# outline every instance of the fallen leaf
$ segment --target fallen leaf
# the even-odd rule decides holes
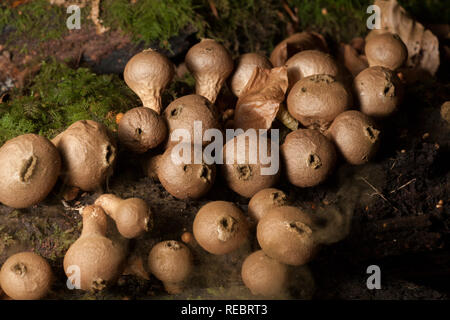
[[[271,69],[264,69],[258,66],[254,71],[246,86],[243,90],[237,102],[234,119],[234,127],[246,130],[250,128],[259,129],[269,129],[278,112],[280,105],[284,100],[288,85],[287,71],[286,67],[279,67]]]

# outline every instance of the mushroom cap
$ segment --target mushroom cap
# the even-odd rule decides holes
[[[35,300],[43,298],[46,296],[50,289],[53,281],[53,274],[49,263],[42,257],[32,252],[21,252],[13,255],[6,260],[0,271],[0,284],[4,292],[10,297],[15,300]]]
[[[292,56],[286,63],[289,81],[289,85],[290,89],[299,79],[314,75],[322,74],[326,74],[335,77],[338,75],[338,67],[332,56],[328,54],[321,51],[315,50],[304,50]]]
[[[257,226],[257,240],[262,249],[266,254],[282,263],[290,265],[302,265],[308,263],[313,257],[316,250],[316,245],[314,241],[312,227],[313,223],[310,216],[299,209],[295,207],[287,206],[275,207],[269,211],[262,217]]]
[[[367,115],[375,117],[385,117],[390,115],[395,112],[403,97],[403,87],[400,80],[395,73],[389,69],[379,66],[367,68],[359,73],[355,78],[353,82],[355,94],[359,102],[361,112]]]
[[[137,54],[130,59],[126,65],[124,71],[124,79],[127,85],[140,97],[143,102],[144,106],[157,109],[160,107],[150,105],[155,102],[153,99],[159,99],[161,92],[169,83],[172,79],[175,73],[175,68],[172,62],[164,55],[151,49],[147,49]],[[158,112],[160,110],[154,110]]]
[[[100,291],[115,282],[120,275],[122,271],[125,259],[123,249],[119,244],[104,236],[97,234],[86,234],[74,242],[69,248],[64,258],[64,269],[68,277],[74,271],[69,268],[72,266],[78,267],[80,272],[80,289],[87,291]]]
[[[282,206],[287,204],[287,198],[286,194],[282,191],[278,189],[272,188],[267,188],[257,192],[250,200],[248,207],[248,212],[249,216],[253,218],[257,223],[271,208]]]
[[[200,198],[208,192],[214,183],[216,172],[216,168],[214,164],[207,165],[202,158],[201,163],[194,163],[195,146],[187,143],[181,143],[169,147],[163,154],[158,162],[158,166],[157,170],[158,178],[163,186],[170,194],[179,199],[185,199],[189,198],[193,199]],[[190,148],[191,156],[188,161],[180,161],[180,163],[176,163],[172,158],[177,156],[178,147],[183,149]]]
[[[291,115],[306,127],[324,130],[333,120],[336,116],[349,108],[352,103],[352,99],[351,95],[345,88],[343,84],[338,81],[333,77],[329,75],[313,75],[299,80],[291,89],[287,99],[288,110]]]
[[[245,134],[240,134],[227,142],[223,148],[223,159],[222,172],[228,186],[231,189],[242,196],[250,198],[261,190],[273,186],[279,180],[280,170],[273,174],[262,175],[261,168],[269,168],[271,164],[262,164],[259,155],[259,137],[256,139],[251,139]],[[271,142],[267,138],[267,157],[271,158]],[[231,150],[233,148],[229,156],[227,150]],[[255,155],[257,159],[251,159]],[[279,158],[274,160],[279,162]],[[241,160],[240,157],[246,157]]]
[[[286,293],[289,283],[289,267],[268,256],[261,250],[254,252],[245,259],[243,263],[241,273],[242,279],[246,287],[255,295],[260,295],[270,297],[276,297]]]
[[[185,62],[188,69],[194,76],[196,80],[196,93],[205,97],[210,101],[214,103],[219,92],[224,82],[233,71],[233,61],[230,54],[227,49],[213,39],[202,39],[201,41],[190,48],[185,57]]]
[[[274,67],[279,67],[284,65],[289,58],[298,52],[305,50],[310,50],[315,49],[323,51],[327,51],[327,45],[325,40],[322,35],[318,34],[318,33],[306,31],[306,32],[295,33],[282,41],[275,47],[270,56],[270,60]]]
[[[196,136],[203,137],[207,129],[220,128],[218,116],[212,104],[205,97],[194,94],[190,94],[176,99],[168,105],[164,112],[164,116],[166,120],[169,132],[169,135],[177,129],[184,129],[188,131],[192,140]],[[201,121],[201,131],[200,127],[196,127],[194,123],[196,121]],[[168,143],[170,145],[175,144],[170,140],[170,135]],[[203,141],[202,144],[207,144],[208,142]]]
[[[16,208],[23,208],[31,206],[40,202],[47,196],[54,186],[60,173],[61,165],[61,159],[57,149],[47,138],[34,134],[26,134],[14,138],[6,142],[0,149],[0,202],[8,206]]]
[[[107,129],[103,124],[90,120],[82,120],[74,123],[52,140],[62,156],[63,169],[62,171],[64,183],[70,186],[74,186],[86,191],[93,191],[99,188],[112,173],[116,158],[116,146],[115,141],[111,138]]]
[[[379,136],[380,132],[370,118],[359,111],[351,110],[341,114],[335,119],[326,133],[327,136],[332,139],[339,151],[345,159],[348,162],[356,165],[366,163],[373,157],[377,150],[379,145]]]
[[[234,251],[244,244],[247,239],[248,231],[248,224],[242,211],[234,203],[223,201],[212,201],[203,206],[198,212],[194,220],[193,227],[193,233],[196,240],[201,247],[210,253],[217,255],[222,255]]]
[[[258,66],[265,69],[271,69],[272,65],[270,61],[264,56],[260,54],[256,53],[247,53],[240,56],[236,64],[235,70],[233,75],[231,78],[231,90],[238,98],[247,84],[251,77],[254,71]]]
[[[165,283],[177,284],[186,281],[190,275],[193,269],[193,257],[189,248],[181,242],[172,240],[157,243],[151,250],[148,257],[148,265],[151,272],[158,279]]]
[[[387,33],[373,34],[367,41],[365,47],[365,53],[370,67],[377,66],[381,66],[393,70],[395,70],[402,66],[406,61],[408,57],[408,51],[406,46],[397,34]]]
[[[139,198],[128,198],[120,201],[116,208],[114,214],[112,215],[116,223],[117,229],[122,236],[128,239],[136,238],[151,229],[153,222],[152,213],[146,202]]]
[[[281,148],[281,153],[284,161],[284,165],[289,182],[299,187],[311,187],[319,184],[325,180],[331,173],[336,161],[336,153],[334,145],[323,135],[319,131],[311,129],[299,129],[288,134]]]
[[[138,107],[139,108],[134,108],[126,112],[121,119],[118,126],[118,137],[122,144],[133,152],[139,153],[143,153],[151,149],[156,147],[166,139],[167,135],[167,127],[163,118],[150,108]]]

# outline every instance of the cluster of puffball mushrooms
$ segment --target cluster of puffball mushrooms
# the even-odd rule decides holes
[[[213,255],[225,255],[241,247],[248,239],[252,226],[256,226],[257,241],[261,249],[248,256],[242,263],[242,281],[252,293],[259,296],[274,297],[285,292],[291,283],[291,269],[308,264],[318,251],[319,244],[315,236],[316,225],[311,215],[290,205],[284,192],[274,188],[281,174],[263,175],[259,172],[264,163],[225,163],[217,171],[215,164],[173,163],[170,153],[174,145],[168,138],[175,129],[182,128],[194,133],[194,121],[202,121],[202,130],[232,128],[270,129],[275,118],[291,130],[281,146],[281,167],[287,180],[293,185],[303,188],[315,186],[323,182],[332,172],[339,157],[354,165],[366,163],[375,155],[380,139],[379,119],[389,116],[397,110],[402,96],[402,83],[395,72],[407,60],[407,50],[400,38],[387,32],[371,34],[366,38],[365,51],[368,66],[354,77],[328,53],[327,45],[322,36],[313,32],[301,32],[291,36],[277,45],[269,59],[257,53],[242,54],[235,63],[226,48],[213,39],[204,39],[190,48],[185,57],[185,65],[195,78],[195,93],[178,98],[163,108],[161,95],[176,74],[174,64],[161,53],[150,49],[142,51],[130,59],[124,70],[124,81],[141,99],[143,106],[129,110],[121,118],[117,129],[118,145],[115,137],[103,124],[90,120],[77,121],[51,140],[35,134],[25,134],[7,141],[0,149],[0,203],[15,208],[26,208],[37,204],[46,198],[59,178],[66,185],[86,191],[98,191],[113,173],[119,147],[144,156],[143,167],[146,174],[159,181],[169,194],[179,199],[199,199],[209,191],[218,173],[222,174],[227,185],[235,192],[250,199],[247,216],[234,202],[212,201],[203,206],[195,217],[192,229],[194,240],[201,248]],[[80,238],[71,245],[64,257],[64,270],[69,278],[75,265],[80,271],[79,290],[100,291],[115,283],[122,273],[127,256],[127,241],[152,230],[153,214],[145,201],[137,198],[122,199],[112,194],[103,194],[82,210],[83,227]],[[47,261],[35,253],[23,252],[9,257],[0,270],[0,286],[11,299],[43,299],[49,291],[54,277]],[[148,270],[162,282],[169,293],[180,293],[193,270],[193,255],[187,244],[175,240],[157,243],[148,254]],[[238,98],[236,108],[220,110],[215,101],[226,84]],[[245,139],[245,135],[237,135],[233,140]],[[235,154],[247,152],[235,149]],[[110,219],[116,232],[111,231]],[[247,147],[247,142],[237,146]],[[148,155],[153,150],[161,151]]]

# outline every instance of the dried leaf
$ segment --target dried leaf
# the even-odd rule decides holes
[[[270,128],[277,114],[281,104],[284,100],[288,85],[287,68],[283,67],[274,68],[269,70],[257,67],[254,71],[246,86],[243,90],[237,102],[234,119],[234,124],[235,128],[242,128],[244,131],[250,128],[259,129],[266,129]]]
[[[439,42],[436,36],[430,30],[426,30],[423,25],[411,18],[407,13],[404,8],[399,5],[396,0],[375,0],[374,4],[379,6],[381,10],[381,30],[376,30],[376,33],[382,33],[384,30],[389,32],[398,34],[407,47],[408,53],[407,67],[418,73],[425,71],[432,75],[436,73],[440,63],[439,52]]]
[[[338,57],[341,62],[350,72],[354,78],[358,74],[363,70],[368,67],[367,59],[364,55],[360,55],[356,49],[352,45],[341,43],[339,50],[339,55]]]
[[[311,50],[313,49],[322,51],[327,52],[328,50],[326,42],[323,36],[318,33],[314,32],[303,32],[299,33],[295,33],[278,44],[274,49],[270,57],[270,60],[274,67],[283,66],[288,59],[295,54],[301,51],[306,50]]]
[[[292,116],[284,105],[285,104],[281,104],[278,112],[276,116],[277,119],[285,126],[289,129],[293,131],[297,130],[299,127],[299,122],[294,118]]]

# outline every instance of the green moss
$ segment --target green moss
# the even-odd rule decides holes
[[[39,73],[35,78],[32,84],[25,90],[15,90],[9,102],[0,104],[0,145],[6,140],[24,133],[38,133],[51,138],[75,121],[86,119],[90,119],[104,123],[111,129],[115,128],[115,121],[113,113],[125,111],[139,104],[137,97],[117,75],[96,75],[86,68],[72,69],[63,63],[55,62],[44,62]]]
[[[178,35],[180,31],[188,26],[194,27],[198,30],[203,30],[203,25],[202,20],[194,11],[195,7],[192,0],[167,0],[163,1],[157,0],[140,0],[133,4],[128,0],[106,0],[102,2],[102,17],[104,24],[113,28],[119,28],[132,35],[134,41],[143,41],[147,44],[154,42],[158,42],[161,47],[168,47],[168,40],[172,37]]]
[[[68,16],[64,7],[53,6],[46,0],[35,0],[26,3],[15,8],[14,9],[4,4],[0,5],[0,32],[7,26],[11,29],[11,34],[7,35],[10,41],[18,37],[40,41],[44,41],[50,39],[56,39],[62,36],[63,33],[67,31],[66,20]]]

